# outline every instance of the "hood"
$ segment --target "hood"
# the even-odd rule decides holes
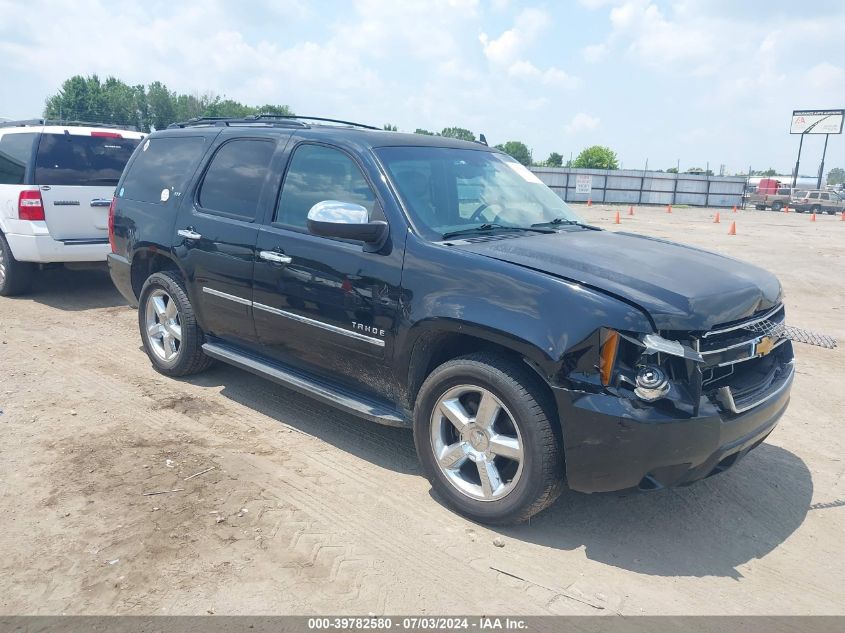
[[[650,315],[658,330],[704,331],[718,325],[746,318],[761,310],[773,307],[781,301],[781,287],[777,278],[765,270],[729,257],[692,247],[644,236],[600,230],[574,229],[552,234],[534,234],[511,238],[456,243],[454,247],[529,268],[595,288],[636,304]]]

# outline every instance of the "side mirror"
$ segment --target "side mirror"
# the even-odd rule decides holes
[[[309,211],[307,218],[307,226],[310,233],[320,236],[364,242],[368,250],[378,250],[385,242],[389,233],[389,228],[387,223],[383,221],[369,221],[368,210],[361,205],[333,200],[325,200],[314,205]]]

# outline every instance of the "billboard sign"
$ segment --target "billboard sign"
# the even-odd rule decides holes
[[[792,115],[790,131],[791,134],[838,134],[842,133],[845,110],[839,109],[837,110],[803,110],[793,111]]]
[[[592,175],[576,175],[576,179],[575,194],[590,194],[592,189]]]

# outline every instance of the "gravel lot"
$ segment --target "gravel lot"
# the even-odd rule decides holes
[[[0,300],[0,551],[0,614],[308,614],[312,613],[717,614],[845,614],[845,428],[845,352],[797,345],[798,370],[791,407],[770,439],[731,471],[688,488],[645,494],[565,495],[529,525],[493,530],[464,520],[439,504],[419,471],[410,432],[364,423],[238,370],[221,366],[191,380],[170,380],[155,373],[141,350],[135,313],[126,306],[104,273],[57,270],[42,274],[32,296]],[[721,211],[722,224],[713,224],[713,210],[641,208],[630,218],[622,207],[622,227],[612,224],[616,208],[595,206],[580,210],[591,221],[611,229],[636,231],[697,245],[754,262],[777,273],[785,287],[789,322],[845,339],[845,225],[838,217],[748,211]],[[151,497],[143,493],[184,489]],[[726,235],[734,219],[738,235]]]

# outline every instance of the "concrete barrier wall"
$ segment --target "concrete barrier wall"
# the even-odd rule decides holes
[[[585,202],[590,199],[594,202],[629,204],[683,204],[695,206],[727,207],[740,206],[747,178],[732,176],[724,177],[636,170],[607,170],[538,167],[532,167],[531,171],[562,198],[566,201]],[[592,189],[590,194],[579,194],[575,192],[576,175],[592,175]]]

